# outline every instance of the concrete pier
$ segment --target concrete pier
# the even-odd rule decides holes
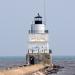
[[[34,65],[23,67],[14,68],[7,70],[0,71],[0,75],[29,75],[33,73],[36,74],[33,72],[37,72],[38,71],[39,73],[39,70],[43,69],[47,66],[46,65],[40,64],[36,64]]]

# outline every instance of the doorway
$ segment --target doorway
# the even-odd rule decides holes
[[[34,63],[34,56],[30,56],[29,60],[31,65],[35,64]]]

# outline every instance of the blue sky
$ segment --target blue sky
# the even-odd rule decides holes
[[[43,0],[0,0],[0,56],[24,56],[26,54],[27,46],[27,32],[30,28],[30,26],[31,24],[34,19],[33,17],[39,12],[43,17],[44,15],[44,9]],[[75,0],[46,0],[46,22],[47,26],[46,26],[48,29],[50,33],[49,34],[49,45],[53,52],[53,55],[75,55]]]

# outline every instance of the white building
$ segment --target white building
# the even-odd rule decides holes
[[[42,18],[39,14],[38,12],[38,14],[35,18],[34,16],[34,24],[31,25],[31,29],[29,31],[28,36],[29,34],[28,41],[28,52],[26,57],[27,61],[26,59],[27,63],[32,64],[41,63],[39,62],[51,63],[51,58],[50,53],[51,55],[51,50],[49,49],[48,36],[48,30],[46,30],[46,26],[44,23],[43,25]]]

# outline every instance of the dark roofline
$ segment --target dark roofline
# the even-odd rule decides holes
[[[34,17],[35,18],[42,18],[39,14],[38,12],[38,16]]]

